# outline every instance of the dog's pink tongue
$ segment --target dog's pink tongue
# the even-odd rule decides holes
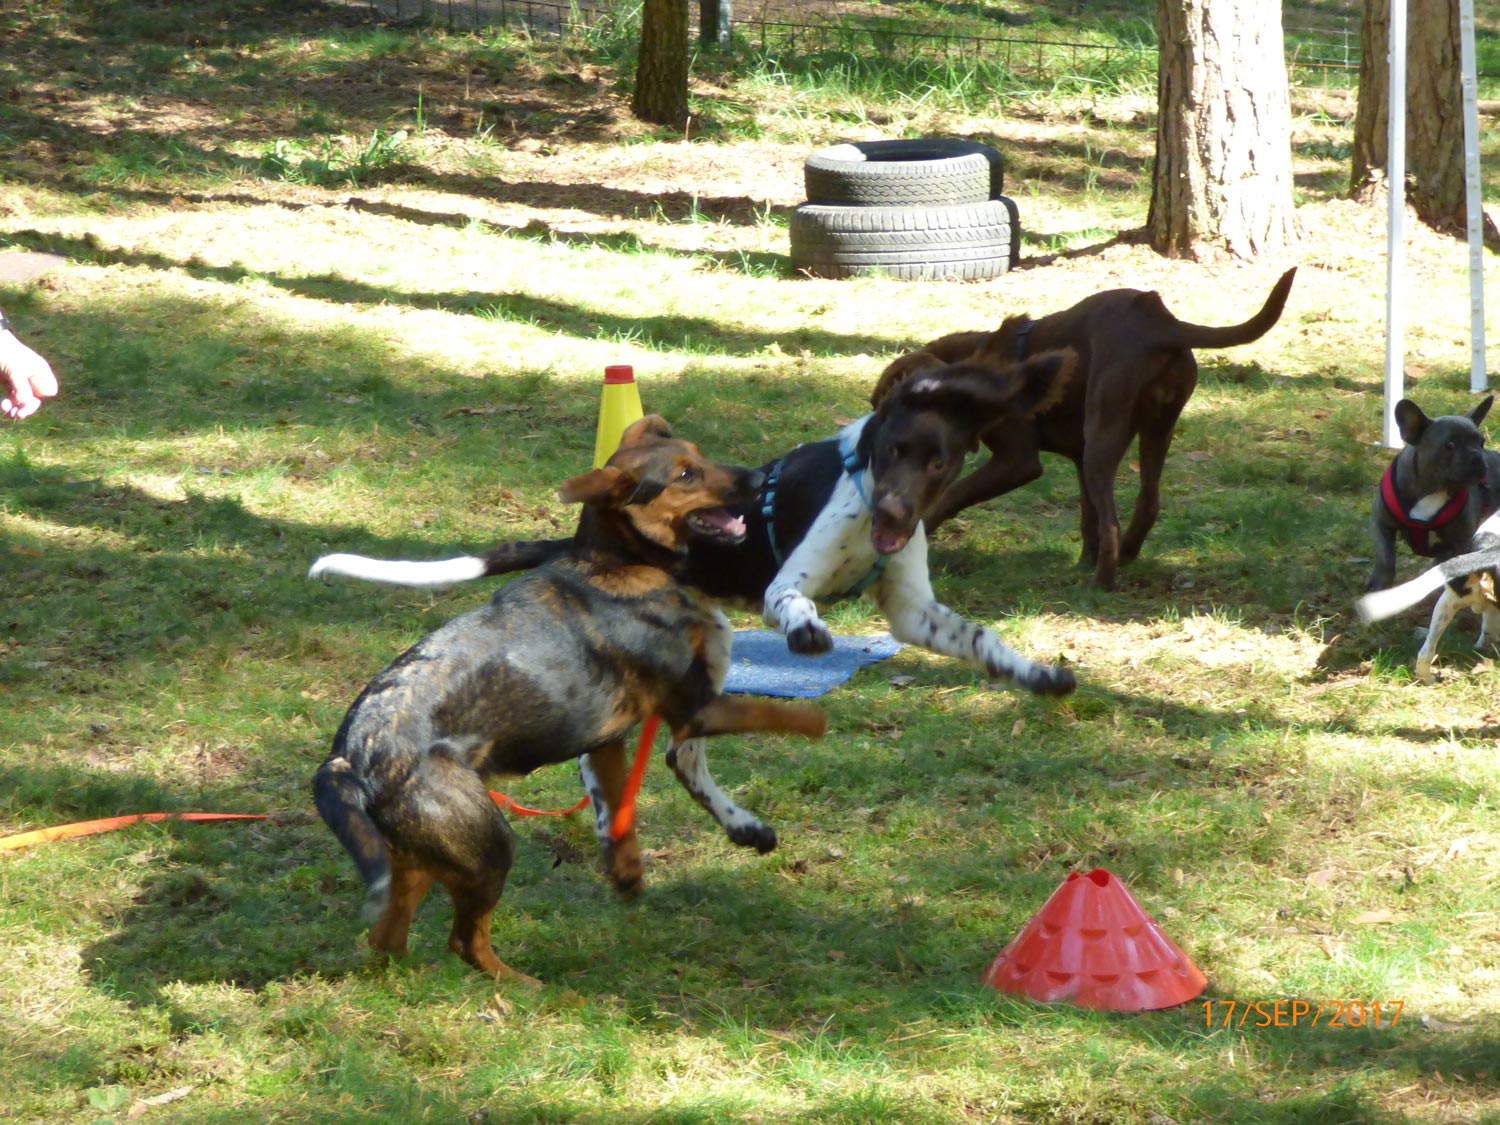
[[[743,518],[733,515],[725,509],[713,509],[711,510],[701,510],[696,514],[698,518],[720,529],[730,535],[742,539],[746,533],[746,527]]]
[[[872,544],[879,553],[883,555],[893,554],[903,548],[909,540],[910,536],[886,530],[876,529],[872,531],[871,540]]]

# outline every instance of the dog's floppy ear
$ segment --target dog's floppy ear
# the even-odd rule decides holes
[[[1485,417],[1493,403],[1494,395],[1490,394],[1469,412],[1468,416],[1477,427]]]
[[[619,444],[620,448],[632,445],[648,437],[671,438],[672,434],[669,424],[661,415],[649,414],[633,423],[623,431]]]
[[[914,407],[941,409],[959,421],[970,422],[981,428],[1003,412],[1033,417],[1045,412],[1061,400],[1077,366],[1077,354],[1071,348],[1047,352],[996,371],[977,364],[957,364],[908,381],[904,389],[907,400]]]
[[[1430,420],[1416,403],[1409,399],[1402,399],[1396,405],[1393,412],[1399,433],[1405,442],[1412,445],[1417,444],[1429,424]]]
[[[617,499],[636,483],[632,476],[613,466],[607,465],[566,481],[559,487],[558,496],[566,503],[594,504]]]
[[[876,409],[894,387],[913,376],[943,365],[943,361],[924,348],[905,353],[891,362],[881,374],[871,394],[871,403]]]
[[[951,333],[936,339],[919,348],[907,352],[891,362],[880,375],[871,394],[871,405],[877,408],[893,387],[913,376],[934,367],[962,361],[977,353],[994,334],[984,332],[967,331]]]

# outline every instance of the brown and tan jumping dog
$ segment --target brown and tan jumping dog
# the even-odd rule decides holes
[[[1221,327],[1200,326],[1176,319],[1156,292],[1122,288],[1095,294],[1068,309],[1035,320],[1023,315],[1006,318],[995,332],[964,332],[947,335],[894,360],[880,376],[871,399],[878,406],[891,389],[915,372],[973,357],[1008,364],[1049,349],[1070,348],[1078,353],[1078,372],[1055,407],[1036,415],[1008,414],[980,436],[993,455],[988,461],[950,486],[924,518],[929,533],[960,511],[1036,480],[1042,474],[1041,453],[1057,453],[1074,461],[1080,484],[1082,550],[1079,563],[1093,567],[1095,584],[1111,590],[1115,585],[1118,566],[1136,558],[1159,513],[1161,476],[1178,417],[1196,388],[1198,370],[1192,348],[1227,348],[1250,343],[1268,332],[1280,319],[1296,270],[1282,274],[1260,311],[1243,324]],[[1131,522],[1122,539],[1114,497],[1114,478],[1131,442],[1139,435],[1140,488]]]
[[[608,823],[619,803],[626,777],[625,736],[643,718],[659,713],[677,742],[722,733],[768,731],[821,737],[826,721],[818,707],[722,696],[712,666],[730,629],[721,612],[678,581],[691,539],[738,542],[746,528],[727,506],[749,504],[761,485],[761,473],[708,461],[692,444],[672,438],[662,418],[649,416],[630,427],[607,465],[563,484],[561,497],[584,505],[575,537],[566,551],[499,590],[486,606],[457,618],[421,640],[372,680],[348,711],[312,787],[318,812],[352,856],[366,885],[365,913],[375,921],[369,940],[373,948],[403,955],[414,912],[433,882],[443,884],[455,906],[449,948],[468,963],[498,977],[526,978],[500,961],[490,944],[490,924],[514,857],[514,834],[489,794],[485,779],[579,758],[599,817]],[[606,867],[621,892],[635,891],[641,879],[641,853],[633,829],[606,849]]]

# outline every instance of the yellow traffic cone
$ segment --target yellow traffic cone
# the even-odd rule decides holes
[[[628,365],[613,365],[605,367],[605,377],[598,423],[594,461],[594,468],[601,468],[617,448],[624,430],[643,417],[643,411],[632,367]]]

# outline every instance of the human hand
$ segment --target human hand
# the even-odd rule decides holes
[[[48,362],[40,355],[22,342],[10,330],[0,330],[0,391],[9,391],[0,402],[0,413],[13,420],[20,420],[33,414],[41,405],[42,398],[54,396],[58,390],[57,380]]]

